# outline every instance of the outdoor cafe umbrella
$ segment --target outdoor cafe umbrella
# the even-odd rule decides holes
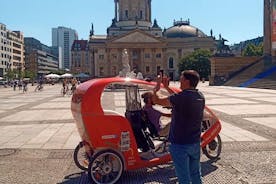
[[[61,77],[57,74],[49,74],[44,77],[46,78],[59,78]]]
[[[69,73],[64,73],[66,74],[61,75],[61,78],[72,78],[73,76],[73,75]]]

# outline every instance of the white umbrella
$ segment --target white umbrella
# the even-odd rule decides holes
[[[60,78],[60,76],[56,74],[49,74],[44,77],[46,78]]]
[[[0,80],[5,79],[2,77],[0,77]]]
[[[63,78],[72,78],[73,76],[73,75],[69,73],[66,73],[60,76]]]

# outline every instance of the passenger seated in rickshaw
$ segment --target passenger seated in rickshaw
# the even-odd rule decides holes
[[[154,126],[159,136],[166,137],[168,136],[170,128],[170,123],[163,125],[161,121],[161,117],[163,116],[167,117],[171,117],[171,114],[161,112],[157,110],[152,106],[156,104],[154,104],[152,99],[153,95],[153,92],[147,92],[141,95],[145,104],[143,108],[144,113],[145,112],[148,119]]]

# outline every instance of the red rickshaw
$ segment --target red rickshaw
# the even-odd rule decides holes
[[[74,152],[74,160],[77,166],[83,170],[88,170],[89,177],[93,183],[103,184],[104,183],[116,183],[120,178],[123,172],[136,169],[153,166],[170,162],[171,160],[170,154],[166,148],[167,143],[166,139],[157,139],[164,141],[158,147],[154,145],[155,138],[149,136],[148,128],[141,128],[141,105],[139,91],[144,90],[151,90],[155,87],[156,83],[135,79],[115,77],[111,78],[94,79],[81,84],[77,88],[72,98],[71,106],[71,110],[74,118],[82,141],[77,146]],[[204,118],[202,126],[202,138],[201,145],[203,153],[210,159],[218,158],[221,152],[221,140],[219,134],[221,127],[220,121],[208,107],[205,107]],[[107,89],[111,90],[118,89],[125,91],[126,111],[123,115],[115,111],[103,109],[101,101],[102,95]],[[145,150],[145,145],[147,151],[149,149],[156,153],[162,146],[162,154],[158,154],[148,159],[141,157],[141,153]],[[161,85],[160,93],[167,94],[167,92]],[[177,88],[171,88],[177,93],[181,90]],[[140,140],[142,134],[142,141]]]

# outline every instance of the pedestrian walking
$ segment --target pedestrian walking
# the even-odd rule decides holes
[[[18,86],[20,92],[22,89],[22,81],[20,80],[18,82]]]
[[[158,83],[162,82],[164,86],[171,94],[170,96],[166,97],[160,98],[157,93],[154,93],[153,101],[157,104],[164,106],[172,106],[172,118],[170,131],[169,135],[169,139],[170,143],[169,150],[172,157],[173,163],[175,167],[176,174],[178,178],[180,184],[200,184],[202,183],[200,167],[200,146],[201,124],[203,118],[203,114],[205,103],[205,99],[202,93],[197,90],[196,88],[199,81],[199,75],[196,71],[192,70],[186,70],[181,73],[180,80],[180,86],[181,92],[176,94],[169,88],[169,80],[166,76],[161,80],[159,76]]]
[[[27,89],[28,81],[24,80],[26,81],[23,81],[23,93],[26,93],[27,91]]]
[[[17,81],[15,80],[13,80],[13,90],[16,91]]]

